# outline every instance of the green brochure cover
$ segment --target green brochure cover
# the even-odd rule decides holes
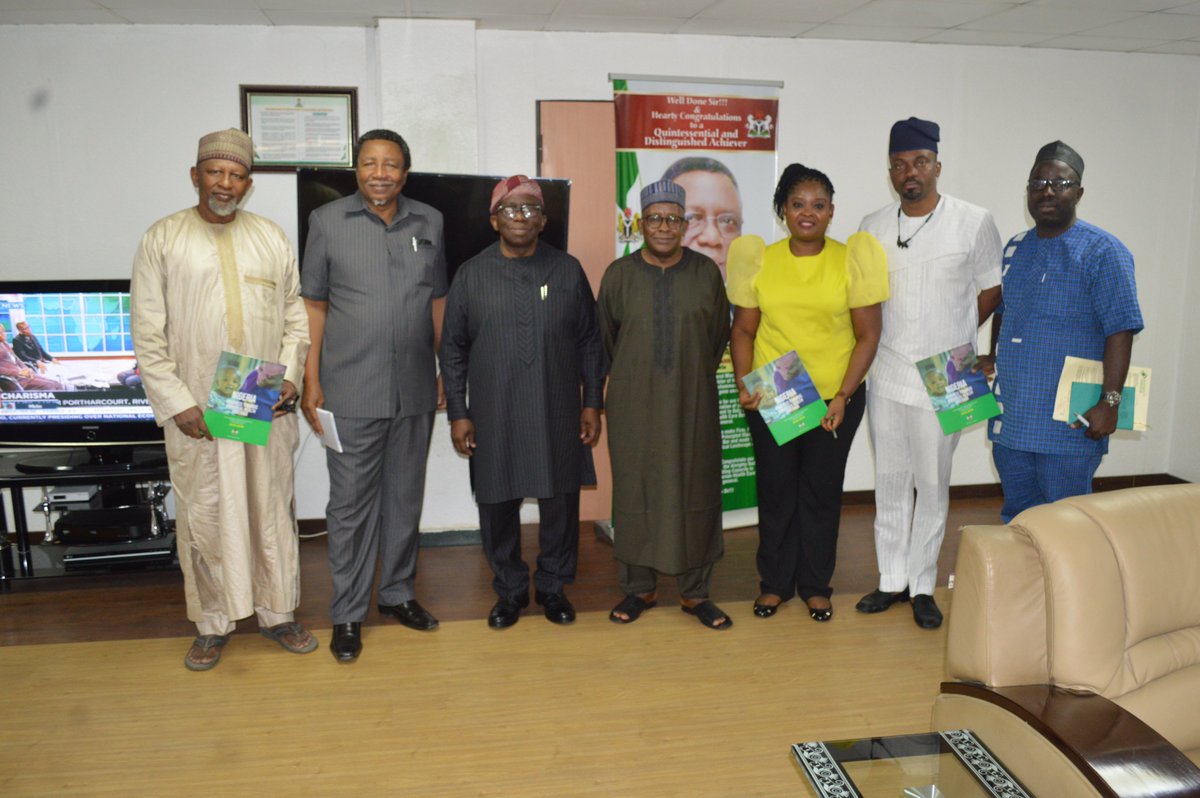
[[[951,434],[1000,414],[999,406],[983,372],[973,370],[978,361],[973,344],[968,343],[917,361],[916,366],[944,434]]]
[[[278,402],[286,369],[284,365],[230,352],[222,352],[217,366],[204,415],[205,422],[212,436],[265,447],[269,438],[274,405]]]
[[[820,396],[796,352],[794,350],[744,375],[743,380],[746,390],[751,394],[758,392],[761,398],[758,411],[778,444],[782,445],[819,426],[827,411],[827,405]]]

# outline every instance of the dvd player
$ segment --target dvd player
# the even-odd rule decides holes
[[[67,571],[88,568],[120,567],[136,565],[167,565],[173,562],[175,555],[175,533],[171,532],[157,538],[141,539],[118,543],[68,546],[63,555],[63,566]]]

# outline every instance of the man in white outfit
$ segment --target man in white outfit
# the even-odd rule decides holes
[[[978,326],[988,318],[1000,301],[1002,247],[999,233],[988,210],[939,193],[936,186],[942,165],[938,159],[939,125],[913,117],[894,123],[889,140],[889,175],[900,199],[865,217],[859,229],[871,232],[882,244],[888,256],[890,298],[883,303],[883,330],[878,352],[870,371],[867,398],[868,422],[875,455],[875,539],[880,578],[879,588],[863,597],[856,606],[859,612],[874,613],[911,598],[914,619],[921,628],[936,629],[943,621],[933,597],[939,553],[947,520],[952,459],[960,433],[944,435],[916,365],[917,361],[976,340]]]

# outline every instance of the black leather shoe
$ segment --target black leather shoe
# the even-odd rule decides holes
[[[909,592],[907,588],[897,593],[890,593],[877,589],[862,597],[855,607],[858,612],[870,614],[882,612],[888,609],[894,604],[900,602],[905,602],[909,600]]]
[[[920,594],[912,597],[912,610],[915,621],[920,628],[933,629],[939,628],[943,621],[943,616],[931,595]]]
[[[420,631],[432,631],[439,626],[439,621],[426,610],[415,600],[411,600],[395,605],[378,604],[378,608],[381,613],[393,616],[403,625],[409,628]]]
[[[332,637],[329,648],[336,660],[341,663],[352,663],[357,659],[362,649],[361,622],[334,624],[332,631]]]
[[[487,619],[489,626],[495,629],[503,629],[511,626],[518,622],[521,609],[528,604],[528,596],[524,604],[508,598],[500,598],[492,608]]]
[[[544,614],[548,621],[558,624],[569,624],[575,621],[576,615],[574,608],[563,592],[553,594],[536,591],[535,596],[536,603],[544,608]]]

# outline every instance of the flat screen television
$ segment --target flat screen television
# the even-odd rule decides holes
[[[490,224],[489,213],[492,189],[505,176],[493,176],[410,172],[403,190],[403,195],[429,204],[443,213],[445,248],[449,281],[461,264],[499,239]],[[358,189],[354,170],[322,168],[302,168],[297,171],[298,227],[301,265],[308,231],[308,218],[312,211],[326,203],[354,193]],[[563,251],[567,251],[567,231],[569,215],[570,180],[538,178],[538,182],[543,191],[547,223],[541,236],[542,240]]]
[[[17,466],[22,471],[55,471],[71,469],[119,470],[131,467],[137,446],[162,442],[163,438],[144,393],[133,350],[130,322],[129,280],[95,280],[0,281],[0,323],[4,328],[0,351],[0,446],[58,448],[40,455],[23,455]],[[163,457],[159,445],[156,458]]]

